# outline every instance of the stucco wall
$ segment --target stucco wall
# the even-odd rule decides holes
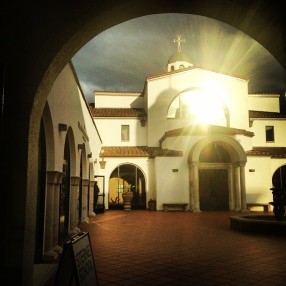
[[[252,128],[250,128],[250,131],[254,132],[255,136],[253,137],[252,142],[253,146],[257,146],[278,147],[285,147],[286,145],[285,135],[286,125],[286,121],[284,120],[255,120],[253,123]],[[274,142],[266,142],[265,126],[274,126]]]
[[[54,133],[54,166],[49,166],[50,170],[62,171],[62,167],[64,155],[64,147],[67,131],[59,131],[59,123],[66,124],[73,134],[74,138],[74,145],[70,147],[74,149],[72,151],[75,155],[75,171],[72,175],[79,175],[80,160],[81,150],[78,149],[78,144],[85,144],[85,155],[92,153],[92,157],[86,160],[85,171],[90,167],[88,166],[89,162],[94,162],[98,157],[101,144],[99,135],[87,108],[85,101],[78,87],[71,68],[68,64],[60,74],[53,86],[47,100],[50,110],[53,130],[49,130]],[[85,177],[88,178],[88,173],[85,172]]]
[[[182,203],[189,203],[189,184],[188,186],[189,179],[188,166],[186,161],[181,157],[159,157],[155,159],[156,188],[157,198],[157,210],[163,210],[163,203],[175,203],[173,202]]]
[[[141,126],[140,120],[134,118],[130,119],[126,118],[116,119],[110,119],[104,118],[105,119],[95,118],[95,122],[103,142],[103,146],[147,146],[147,126]],[[121,141],[121,125],[129,125],[130,134],[130,140],[125,142],[126,141]]]
[[[247,202],[254,202],[267,203],[272,201],[272,194],[270,190],[272,186],[272,175],[270,157],[258,157],[252,156],[247,158],[247,163],[245,169],[246,190]],[[255,172],[251,172],[251,170],[254,171]]]
[[[125,92],[120,93],[116,93],[116,92],[108,94],[102,94],[98,92],[96,92],[94,97],[95,107],[98,108],[112,107],[115,108],[131,108],[129,107],[136,108],[143,108],[144,105],[143,98],[140,94],[141,93],[134,93],[136,94],[130,93],[123,93]]]
[[[249,106],[249,110],[263,111],[274,112],[280,112],[279,99],[279,95],[272,94],[266,95],[268,94],[249,94],[248,99]]]
[[[147,101],[148,111],[148,146],[158,146],[158,141],[167,129],[167,113],[169,106],[174,98],[183,91],[194,88],[202,88],[207,92],[220,98],[227,108],[230,116],[230,127],[245,129],[247,129],[249,125],[248,112],[248,81],[220,74],[199,69],[195,69],[191,70],[188,70],[178,73],[147,80],[148,85],[147,88],[148,97]]]

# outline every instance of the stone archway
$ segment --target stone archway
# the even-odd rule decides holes
[[[33,280],[33,272],[34,234],[36,211],[35,200],[37,196],[38,138],[40,127],[40,119],[48,93],[55,79],[61,70],[75,53],[91,38],[109,27],[133,18],[153,13],[164,13],[168,12],[181,13],[193,13],[215,18],[230,24],[245,32],[258,41],[274,55],[285,68],[286,64],[285,49],[285,37],[281,10],[279,6],[266,2],[260,7],[245,5],[245,1],[232,1],[226,0],[218,2],[200,1],[195,2],[185,1],[179,3],[175,1],[165,1],[163,6],[161,1],[144,1],[134,5],[129,1],[119,1],[121,3],[90,1],[84,5],[72,1],[67,5],[47,5],[43,8],[36,5],[25,5],[18,9],[8,5],[4,10],[5,32],[6,37],[10,41],[4,41],[3,68],[5,72],[5,103],[3,140],[4,160],[4,189],[10,192],[3,192],[4,196],[3,217],[5,233],[5,251],[4,260],[6,277],[10,284],[25,285],[31,285]],[[244,25],[251,19],[255,25]],[[74,177],[74,187],[78,178]],[[17,220],[17,225],[9,223]],[[72,175],[74,168],[71,164]],[[13,177],[17,173],[17,180]],[[11,260],[11,253],[15,254]],[[224,8],[222,13],[222,4]]]
[[[246,160],[245,153],[241,145],[236,140],[231,137],[223,135],[214,135],[203,138],[194,145],[190,151],[188,160],[189,166],[189,179],[190,201],[190,209],[194,212],[200,212],[201,210],[223,210],[227,208],[227,200],[228,202],[228,210],[242,211],[246,211],[245,169],[244,171]],[[209,158],[204,152],[208,146],[213,146],[214,144],[224,151],[217,156],[212,155],[213,150],[211,150]],[[203,181],[208,179],[212,185],[213,190],[204,190]],[[211,204],[212,199],[218,199],[218,197],[222,197],[223,201],[217,201]],[[223,158],[218,158],[223,152]],[[228,184],[224,188],[221,184]],[[204,200],[202,203],[202,209],[200,199]],[[211,192],[213,192],[213,197],[211,197]]]

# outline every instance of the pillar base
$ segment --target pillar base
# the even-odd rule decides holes
[[[50,251],[46,251],[43,256],[43,261],[48,262],[54,262],[59,257],[59,253],[56,252],[52,250],[48,250]]]

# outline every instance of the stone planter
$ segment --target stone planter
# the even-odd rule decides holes
[[[123,204],[124,210],[131,210],[131,202],[133,198],[133,192],[123,192],[122,194]]]

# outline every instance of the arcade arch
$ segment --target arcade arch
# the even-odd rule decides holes
[[[145,176],[143,172],[137,165],[131,164],[126,163],[119,166],[113,170],[110,176],[109,181],[109,209],[119,209],[123,208],[122,193],[126,191],[133,191],[133,198],[131,204],[132,209],[146,209],[146,181]]]
[[[190,209],[194,212],[199,212],[202,210],[223,210],[225,209],[239,211],[246,211],[246,205],[245,172],[246,157],[245,153],[241,145],[234,138],[223,135],[211,135],[197,142],[190,150],[188,159],[189,169]],[[205,184],[210,181],[212,185]]]
[[[40,121],[48,93],[54,81],[62,69],[79,49],[94,36],[109,27],[132,18],[154,13],[175,12],[195,13],[208,17],[212,17],[230,24],[245,32],[262,44],[286,67],[285,54],[285,36],[279,26],[279,11],[270,9],[253,9],[242,1],[233,1],[223,0],[218,6],[216,0],[211,8],[208,1],[199,1],[200,5],[185,1],[179,4],[174,1],[165,1],[163,6],[160,1],[140,2],[136,5],[130,5],[130,1],[122,1],[115,5],[98,5],[97,0],[86,5],[78,4],[81,8],[80,14],[72,2],[68,5],[59,5],[54,10],[47,5],[47,9],[38,9],[32,6],[25,9],[25,13],[19,12],[19,17],[6,16],[10,20],[6,27],[8,31],[7,35],[11,39],[5,60],[6,75],[5,80],[5,90],[7,101],[4,114],[4,135],[6,139],[4,143],[6,171],[7,177],[5,183],[10,191],[5,193],[4,219],[5,223],[5,233],[9,233],[6,239],[6,251],[4,261],[7,277],[19,285],[32,285],[33,277],[33,271],[34,235],[36,211],[35,200],[37,196],[38,162],[38,138],[40,131]],[[17,179],[13,184],[9,183],[15,179],[9,174],[18,160]],[[251,16],[256,25],[245,25],[247,17]],[[25,203],[21,205],[14,200],[15,195]],[[20,254],[14,256],[12,261],[9,250]],[[17,220],[19,228],[9,222]],[[33,30],[24,29],[33,23]],[[220,4],[225,8],[221,14]],[[63,21],[64,14],[64,25],[56,25]],[[44,39],[48,39],[50,45],[47,45]],[[19,219],[18,213],[25,214]],[[35,23],[32,19],[42,19]],[[37,47],[28,51],[27,47]],[[52,33],[54,37],[48,37]],[[27,227],[32,231],[26,231]],[[43,19],[54,19],[45,21]],[[74,21],[76,15],[77,21]]]

